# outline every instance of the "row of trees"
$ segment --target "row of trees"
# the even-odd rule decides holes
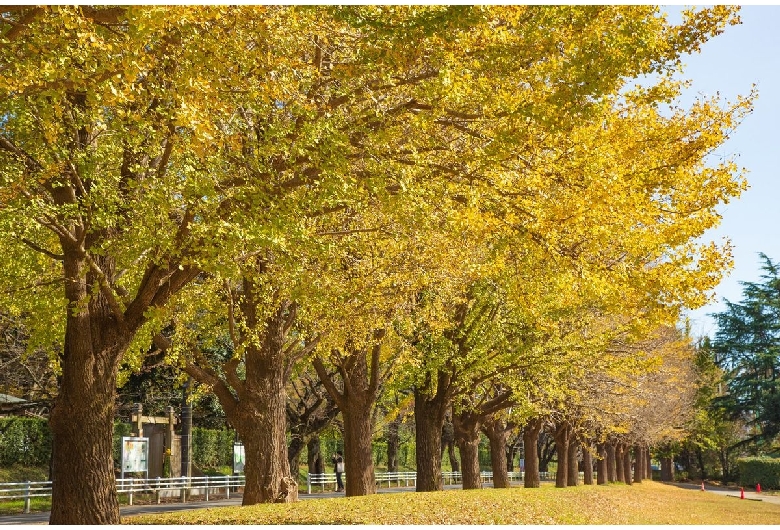
[[[414,410],[419,491],[440,489],[441,431],[449,412],[463,461],[464,487],[474,487],[475,442],[481,429],[499,441],[511,422],[523,422],[531,437],[545,421],[553,421],[561,463],[575,438],[603,444],[615,436],[622,456],[630,445],[669,437],[684,398],[668,390],[688,367],[689,352],[672,329],[682,308],[701,305],[729,262],[729,246],[697,243],[697,238],[720,219],[715,208],[739,194],[746,182],[730,159],[708,165],[708,157],[750,109],[752,97],[731,102],[702,98],[688,108],[678,107],[680,58],[738,20],[734,8],[689,10],[677,26],[652,6],[384,7],[22,7],[2,7],[0,61],[0,245],[0,296],[11,317],[24,319],[29,345],[49,351],[58,374],[56,402],[49,419],[54,438],[51,524],[118,523],[119,513],[110,458],[116,387],[150,355],[161,356],[216,396],[225,415],[244,441],[247,456],[244,504],[295,500],[298,491],[290,471],[285,434],[289,387],[318,379],[343,420],[348,496],[373,493],[372,422],[390,389]]]

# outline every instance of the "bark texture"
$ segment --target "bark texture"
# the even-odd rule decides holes
[[[539,461],[537,444],[539,436],[543,423],[541,419],[535,418],[528,421],[523,430],[524,452],[525,467],[524,474],[524,488],[540,488]]]
[[[562,421],[557,424],[554,435],[556,447],[557,462],[556,479],[556,487],[563,488],[567,486],[568,465],[569,445],[571,430],[568,422]]]
[[[618,482],[617,465],[617,461],[616,446],[613,441],[608,441],[610,442],[605,443],[605,449],[607,464],[607,477],[609,482]]]
[[[450,377],[446,374],[440,371],[437,376],[437,381],[435,393],[431,394],[429,390],[432,385],[430,378],[422,388],[415,387],[415,401],[414,406],[416,434],[416,458],[417,476],[416,491],[420,492],[431,491],[439,491],[443,489],[443,482],[441,472],[441,434],[446,412],[450,405]]]
[[[593,471],[592,446],[589,444],[584,444],[581,446],[583,469],[584,476],[583,481],[585,485],[593,485]]]
[[[606,444],[602,442],[602,443],[597,444],[597,451],[598,459],[596,464],[597,468],[597,485],[603,485],[609,482],[607,467],[608,466],[607,459],[607,453]]]
[[[453,423],[455,435],[455,440],[459,450],[461,457],[463,489],[481,489],[482,483],[480,475],[479,456],[479,447],[481,422],[478,414],[470,412],[461,412],[453,415]]]
[[[634,467],[633,482],[637,483],[641,483],[644,477],[645,466],[644,459],[644,449],[640,444],[636,444],[633,449],[634,457]]]
[[[236,371],[241,360],[235,357],[223,364],[221,372],[217,372],[195,349],[196,361],[185,368],[188,374],[201,382],[211,386],[231,424],[235,427],[244,444],[246,455],[245,472],[246,482],[242,505],[263,503],[294,502],[298,497],[297,482],[291,474],[286,439],[286,384],[289,380],[294,363],[316,346],[317,340],[309,341],[305,346],[297,347],[301,340],[293,340],[293,346],[287,344],[287,337],[297,317],[297,304],[288,300],[281,301],[274,312],[264,320],[259,317],[257,311],[260,301],[256,296],[253,282],[245,277],[239,302],[245,327],[256,332],[256,339],[234,336],[234,342],[243,346],[245,371],[244,379]],[[235,323],[231,323],[231,330],[235,329]]]
[[[507,442],[510,430],[513,426],[499,419],[493,418],[489,418],[483,425],[483,431],[489,439],[490,444],[491,464],[493,476],[493,488],[510,488],[510,482],[508,477],[507,458],[512,452],[507,452]]]
[[[576,439],[573,435],[570,440],[568,448],[567,466],[567,486],[579,486],[579,457],[578,459],[579,447]]]
[[[624,480],[627,485],[632,485],[632,463],[630,446],[628,444],[624,444],[622,450],[623,472]]]
[[[375,474],[372,453],[373,423],[373,412],[383,377],[380,373],[380,364],[381,342],[385,335],[385,329],[378,329],[373,332],[373,344],[370,351],[365,348],[355,347],[350,341],[344,346],[344,356],[334,356],[333,360],[343,384],[343,391],[338,389],[331,374],[326,371],[323,361],[318,356],[314,361],[314,366],[321,381],[341,411],[344,424],[344,450],[345,488],[347,496],[362,496],[376,493]]]

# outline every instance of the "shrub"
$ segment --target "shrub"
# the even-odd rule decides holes
[[[192,443],[193,461],[197,467],[202,469],[207,468],[216,468],[222,466],[232,466],[234,434],[226,429],[218,430],[208,429],[195,427],[192,431]]]
[[[51,452],[51,435],[47,421],[39,418],[9,417],[0,419],[0,466],[7,467],[16,464],[23,466],[43,466],[48,465]]]
[[[739,458],[737,462],[739,473],[739,483],[744,486],[749,486],[754,487],[758,484],[767,489],[780,489],[780,459],[776,458],[758,457]]]

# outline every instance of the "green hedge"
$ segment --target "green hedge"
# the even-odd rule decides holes
[[[0,466],[9,467],[15,464],[34,467],[49,465],[52,446],[52,439],[47,420],[38,418],[9,417],[0,419]],[[195,427],[193,431],[193,461],[199,468],[215,468],[221,466],[232,466],[234,434],[230,431],[205,429]],[[113,443],[113,457],[117,467],[121,459],[121,440],[123,436],[130,436],[132,425],[118,422],[114,424]]]
[[[47,421],[39,418],[9,417],[0,419],[0,466],[9,467],[14,464],[26,466],[48,466],[51,452],[51,435]]]
[[[234,433],[225,429],[219,430],[208,429],[195,427],[192,431],[192,456],[194,464],[201,469],[208,468],[216,468],[222,466],[232,466],[233,462],[233,453]]]
[[[763,489],[780,489],[780,458],[753,457],[741,458],[737,460],[740,485],[754,487],[759,483]]]

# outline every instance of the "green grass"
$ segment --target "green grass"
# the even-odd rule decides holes
[[[431,525],[436,524],[692,524],[700,525],[775,524],[780,523],[780,504],[750,501],[646,481],[636,485],[583,486],[561,489],[546,484],[538,489],[511,488],[507,490],[488,489],[467,491],[455,490],[427,493],[403,493],[362,497],[310,500],[289,504],[220,508],[122,518],[125,524],[377,524]]]
[[[9,467],[4,468],[0,468],[0,483],[34,481],[48,481],[48,469],[39,467],[28,467],[14,464]]]

